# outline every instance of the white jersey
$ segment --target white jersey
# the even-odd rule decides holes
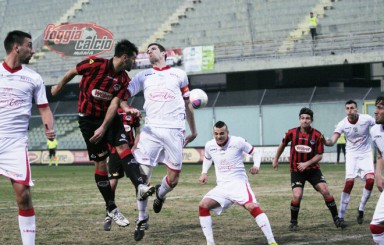
[[[19,70],[13,70],[6,65],[3,61],[0,65],[0,137],[22,137],[27,135],[30,116],[31,116],[32,100],[40,107],[48,106],[45,87],[42,79],[40,75],[34,71],[24,66]]]
[[[383,155],[384,153],[384,125],[380,124],[377,124],[372,127],[370,132],[371,134],[372,139],[376,146]]]
[[[186,117],[185,110],[185,104],[184,100],[189,98],[188,80],[187,75],[183,70],[167,66],[161,70],[157,68],[148,69],[135,75],[129,84],[128,89],[131,96],[137,95],[140,91],[144,91],[144,99],[145,97],[144,109],[146,113],[145,124],[158,127],[175,128],[185,128],[185,121]]]
[[[347,153],[365,153],[371,151],[371,138],[369,132],[371,126],[375,125],[375,119],[369,115],[365,114],[359,114],[357,122],[353,124],[349,122],[348,117],[346,117],[341,121],[338,124],[334,132],[340,134],[344,133],[346,138],[346,149]]]
[[[218,145],[214,139],[207,142],[205,146],[205,155],[204,162],[210,164],[214,162],[216,176],[216,180],[218,185],[223,184],[236,180],[244,180],[248,181],[248,177],[246,173],[245,168],[242,157],[242,153],[245,152],[248,154],[252,153],[254,149],[253,146],[244,139],[240,137],[234,136],[229,136],[228,142],[222,147]]]

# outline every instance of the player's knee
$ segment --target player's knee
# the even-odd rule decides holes
[[[259,206],[256,206],[249,211],[251,215],[255,218],[259,215],[263,213],[263,212]]]
[[[210,212],[209,208],[205,205],[201,206],[200,204],[199,206],[199,216],[210,216]]]
[[[366,180],[365,189],[370,190],[368,191],[372,191],[374,184],[374,180],[373,178],[369,178],[367,179]]]
[[[344,189],[343,192],[350,194],[353,188],[354,184],[354,180],[347,180],[345,183]]]
[[[20,209],[27,209],[31,208],[31,195],[29,190],[27,189],[24,190],[16,195],[16,201]]]

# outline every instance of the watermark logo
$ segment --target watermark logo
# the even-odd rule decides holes
[[[63,56],[88,56],[101,54],[106,52],[112,50],[114,42],[113,41],[113,34],[109,30],[94,23],[65,23],[58,25],[50,24],[45,28],[44,35],[44,44],[51,50]]]

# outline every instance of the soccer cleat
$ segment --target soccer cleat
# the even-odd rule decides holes
[[[145,234],[145,230],[148,230],[149,226],[148,223],[149,217],[144,220],[138,221],[140,220],[136,220],[136,225],[134,233],[134,237],[135,241],[139,241],[143,238]]]
[[[141,183],[138,187],[138,191],[137,198],[139,200],[143,200],[152,195],[155,191],[155,187],[154,187],[150,185],[149,186],[142,184]]]
[[[105,231],[110,231],[111,229],[112,221],[111,217],[107,216],[104,221],[104,223],[103,227]]]
[[[299,227],[297,223],[290,223],[289,228],[290,231],[298,231]]]
[[[275,242],[271,242],[271,243],[268,244],[270,245],[279,245]]]
[[[338,228],[339,228],[343,229],[347,227],[347,225],[344,220],[345,219],[341,218],[337,217],[334,221],[335,226]]]
[[[129,225],[130,223],[126,217],[120,212],[118,208],[115,208],[112,212],[108,212],[108,216],[113,219],[114,222],[118,225],[122,227],[125,227]]]
[[[360,211],[358,208],[357,212],[358,212],[357,218],[357,222],[358,224],[362,224],[364,220],[364,211]]]
[[[156,199],[154,201],[153,205],[153,209],[155,213],[159,213],[161,211],[164,201],[165,203],[165,198],[160,198],[158,193],[159,191],[159,189],[161,185],[156,185],[155,189],[156,191]]]

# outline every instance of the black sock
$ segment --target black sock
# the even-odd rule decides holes
[[[103,197],[105,201],[107,209],[110,213],[114,208],[115,210],[116,206],[114,200],[114,195],[111,188],[109,181],[108,176],[100,175],[95,173],[95,181],[99,190]]]
[[[290,209],[291,211],[291,221],[289,222],[297,224],[298,216],[300,208],[300,204],[298,204],[293,201],[291,201]]]
[[[125,161],[124,162],[125,158],[123,160],[122,158],[124,170],[126,175],[131,181],[135,187],[137,193],[138,186],[141,184],[145,184],[143,177],[142,177],[140,172],[140,168],[139,164]]]
[[[337,206],[333,197],[330,198],[326,200],[325,201],[326,205],[330,211],[332,216],[334,220],[338,218],[338,215]]]

